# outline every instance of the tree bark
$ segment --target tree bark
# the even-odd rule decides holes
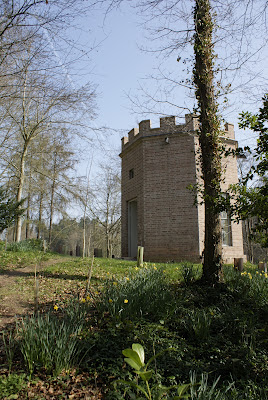
[[[54,203],[54,197],[56,181],[56,177],[57,161],[57,152],[55,152],[54,155],[53,175],[53,177],[51,189],[50,211],[49,233],[49,240],[48,238],[49,245],[51,245],[52,239],[52,227],[53,221]]]
[[[16,199],[19,203],[22,199],[22,194],[25,177],[25,161],[27,153],[28,145],[28,144],[27,140],[24,144],[23,150],[21,155],[20,166],[19,177],[17,193]],[[15,235],[15,241],[20,243],[21,239],[22,221],[22,216],[18,215],[16,222]],[[21,208],[21,206],[18,207]]]
[[[32,184],[31,186],[32,180],[32,156],[30,157],[29,170],[29,174],[28,191],[27,202],[26,221],[26,227],[25,236],[26,240],[30,238],[30,211],[31,207],[32,189]]]
[[[42,188],[40,192],[39,205],[39,209],[38,222],[37,239],[40,239],[41,237],[41,232],[42,220],[43,204],[43,192]]]
[[[214,86],[214,72],[213,70],[214,58],[212,37],[213,27],[210,4],[210,0],[196,0],[194,15],[195,29],[194,42],[195,64],[193,73],[196,90],[196,97],[198,102],[200,126],[199,139],[201,150],[201,154],[202,176],[204,184],[203,193],[205,209],[205,239],[203,273],[203,279],[211,284],[213,284],[218,281],[222,260],[221,225],[219,211],[217,207],[217,200],[220,194],[221,170],[221,164],[219,144],[220,124]]]

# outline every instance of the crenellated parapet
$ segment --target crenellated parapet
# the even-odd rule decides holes
[[[127,137],[122,137],[122,151],[131,145],[140,138],[145,137],[149,137],[153,136],[174,134],[187,133],[187,132],[192,133],[199,131],[199,120],[197,116],[193,114],[185,114],[185,124],[176,124],[176,117],[172,116],[164,117],[160,118],[160,126],[155,128],[151,128],[151,120],[144,120],[139,123],[139,128],[134,128],[129,132]],[[230,139],[235,139],[234,130],[234,125],[226,122],[225,126],[225,130],[223,133],[223,137]]]
[[[126,148],[132,144],[137,140],[142,137],[147,137],[161,135],[165,135],[177,133],[193,132],[199,129],[199,124],[198,119],[195,115],[191,114],[187,114],[185,117],[185,124],[176,124],[176,116],[171,116],[160,118],[160,126],[155,128],[151,128],[151,120],[144,120],[139,123],[139,128],[134,128],[129,132],[127,137],[122,137],[122,151]]]

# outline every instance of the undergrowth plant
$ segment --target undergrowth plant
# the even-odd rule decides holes
[[[196,280],[198,275],[198,271],[195,267],[193,263],[187,262],[182,262],[180,266],[181,274],[183,282],[185,285],[189,285],[191,283],[195,280]]]
[[[191,336],[195,339],[200,342],[202,342],[208,339],[210,334],[211,317],[209,313],[204,310],[192,310],[185,319],[185,326]]]
[[[242,272],[240,272],[231,267],[224,267],[224,278],[229,287],[234,293],[238,294],[248,300],[250,299],[254,301],[257,305],[262,307],[268,305],[268,274],[257,270],[257,268],[251,268]]]
[[[39,239],[29,239],[18,242],[13,242],[8,244],[7,247],[7,251],[17,252],[20,251],[43,251],[44,249],[43,244],[43,240]]]
[[[129,381],[120,380],[117,382],[125,385],[130,388],[135,390],[135,392],[129,390],[128,393],[131,399],[136,400],[142,399],[141,394],[148,400],[159,400],[165,398],[167,398],[168,394],[171,390],[176,390],[177,395],[172,395],[172,399],[175,400],[184,399],[190,396],[186,393],[189,391],[191,384],[174,385],[169,387],[166,387],[160,384],[152,385],[149,382],[154,374],[155,373],[153,369],[148,369],[150,365],[154,362],[156,358],[160,356],[164,352],[161,352],[150,358],[148,362],[145,365],[145,355],[143,346],[137,343],[133,343],[131,349],[129,348],[122,351],[123,355],[125,356],[124,361],[131,366],[135,373],[137,378]],[[142,382],[140,384],[138,378],[140,378]]]
[[[4,347],[5,352],[6,356],[8,362],[9,372],[10,373],[12,366],[14,356],[15,348],[15,344],[14,335],[12,331],[11,330],[6,333],[3,330],[2,335],[2,336]]]
[[[109,312],[112,317],[118,317],[122,319],[131,319],[140,317],[154,319],[159,319],[162,315],[166,313],[174,299],[171,287],[167,281],[164,270],[153,266],[152,267],[139,269],[136,274],[130,273],[128,276],[118,280],[114,279],[108,279],[105,284],[102,294],[97,303],[97,307],[100,312]]]
[[[12,374],[7,375],[9,376],[1,375],[0,378],[0,393],[1,399],[19,399],[18,393],[22,390],[27,386],[26,375],[24,374],[19,375],[14,373]]]
[[[84,325],[85,315],[78,305],[75,309],[75,303],[73,303],[72,311],[66,312],[65,316],[59,316],[49,312],[44,315],[37,314],[36,316],[26,317],[22,321],[17,323],[17,327],[16,332],[18,345],[22,354],[30,376],[32,376],[34,370],[45,369],[48,374],[58,375],[63,370],[68,370],[76,364],[80,353],[79,340],[79,336]]]

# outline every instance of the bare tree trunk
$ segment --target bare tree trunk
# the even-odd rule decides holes
[[[88,203],[89,193],[89,173],[88,175],[87,188],[86,192],[86,196],[84,209],[83,224],[83,253],[82,257],[84,258],[86,253],[86,215]],[[91,164],[92,166],[92,161]]]
[[[203,274],[203,279],[212,284],[218,281],[221,264],[222,249],[220,216],[217,207],[217,200],[220,194],[221,168],[221,163],[219,147],[220,122],[217,114],[218,110],[215,94],[214,85],[214,80],[213,61],[214,57],[212,40],[213,24],[209,0],[196,0],[194,13],[195,31],[194,53],[195,53],[194,81],[196,88],[196,96],[200,113],[200,131],[199,140],[201,148],[201,161],[204,186],[205,220],[205,240]]]
[[[28,191],[27,202],[26,221],[26,225],[25,238],[28,239],[29,239],[30,235],[30,213],[31,203],[32,189],[31,185],[32,181],[32,155],[30,158],[29,170],[29,174]]]
[[[253,262],[253,248],[250,236],[251,236],[251,233],[250,220],[248,219],[244,221],[245,231],[246,237],[246,241],[248,253],[250,263],[251,262]]]
[[[19,177],[17,193],[16,199],[19,203],[22,199],[22,194],[25,177],[25,161],[27,153],[28,143],[29,142],[25,142],[22,153],[20,162],[20,166]],[[17,218],[16,222],[15,233],[15,241],[20,243],[21,239],[22,221],[22,217],[20,214]]]
[[[50,213],[49,232],[49,240],[48,238],[49,245],[51,245],[52,237],[52,225],[53,221],[54,203],[54,199],[56,180],[56,168],[57,154],[55,151],[54,156],[54,160],[53,173],[53,177],[51,189],[51,193],[50,208]]]
[[[42,216],[43,206],[43,192],[42,189],[40,193],[39,204],[39,209],[38,222],[37,239],[40,239],[41,235]]]

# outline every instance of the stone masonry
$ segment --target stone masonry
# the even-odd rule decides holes
[[[198,119],[190,114],[185,116],[185,124],[176,124],[175,116],[160,118],[160,127],[152,129],[150,120],[141,121],[138,129],[134,129],[129,132],[127,137],[122,137],[122,150],[120,155],[122,162],[122,257],[135,257],[137,245],[144,246],[144,259],[148,261],[178,261],[187,260],[199,263],[203,249],[204,237],[204,209],[202,205],[194,205],[194,194],[188,187],[200,182],[200,171],[198,160],[199,143],[196,133],[198,129]],[[238,224],[231,222],[231,242],[229,246],[223,246],[223,257],[225,262],[232,262],[234,258],[243,258],[242,226]],[[236,159],[231,156],[223,160],[223,166],[225,170],[225,180],[222,186],[223,191],[228,188],[229,184],[238,182]],[[226,124],[222,139],[226,144],[228,148],[237,148],[237,143],[234,136],[234,128],[232,124]]]

